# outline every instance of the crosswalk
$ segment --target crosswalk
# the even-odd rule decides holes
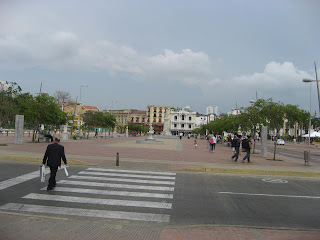
[[[54,191],[47,191],[45,186],[37,193],[31,193],[22,197],[20,203],[10,203],[0,206],[0,210],[50,214],[113,219],[131,220],[161,222],[170,222],[170,213],[172,209],[176,177],[176,173],[168,172],[155,172],[113,169],[95,168],[89,168],[74,175],[70,175],[66,180],[59,180]]]

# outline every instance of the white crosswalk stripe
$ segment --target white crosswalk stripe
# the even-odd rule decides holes
[[[86,171],[82,171],[75,175],[69,176],[67,180],[61,180],[57,182],[57,186],[53,192],[45,192],[46,188],[42,188],[42,194],[32,193],[22,197],[28,203],[9,203],[0,207],[0,210],[40,213],[76,216],[131,220],[163,222],[170,222],[170,213],[172,205],[176,173],[164,172],[158,172],[95,168],[88,168]],[[39,205],[29,204],[33,200],[44,203]],[[73,207],[69,207],[71,202],[77,204]],[[59,207],[54,206],[56,202],[60,202]],[[65,207],[60,204],[69,205]],[[150,209],[146,213],[146,209]]]
[[[85,193],[94,194],[100,195],[104,195],[121,196],[140,197],[147,198],[162,198],[173,199],[173,194],[169,194],[151,193],[137,192],[119,191],[101,190],[91,189],[73,188],[61,187],[57,187],[53,190],[57,191],[62,192]],[[46,186],[45,188],[41,189],[42,190],[46,190]]]
[[[95,175],[111,176],[118,177],[124,177],[139,178],[156,179],[160,179],[175,180],[175,177],[161,176],[142,175],[127,174],[117,173],[113,173],[95,172],[82,171],[78,173],[80,174]]]
[[[85,186],[105,187],[116,188],[136,189],[145,190],[164,191],[174,191],[174,187],[166,187],[154,186],[136,185],[115,184],[96,182],[90,182],[76,181],[62,180],[57,183],[59,184],[78,185]]]
[[[68,178],[74,179],[91,180],[101,180],[110,181],[123,182],[140,183],[151,184],[168,185],[175,185],[175,182],[173,181],[164,181],[146,180],[132,179],[116,178],[98,177],[87,176],[83,176],[73,175],[75,176],[71,176]]]
[[[153,172],[143,171],[127,170],[112,169],[96,168],[89,168],[86,170],[90,171],[94,171],[109,172],[113,172],[130,173],[137,173],[146,174],[163,175],[167,175],[171,176],[169,175],[175,176],[176,174],[177,173],[165,172]]]

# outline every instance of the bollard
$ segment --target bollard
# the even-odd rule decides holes
[[[116,166],[119,166],[119,153],[117,153],[116,158]]]
[[[305,165],[309,165],[310,157],[310,151],[304,151],[304,155]]]

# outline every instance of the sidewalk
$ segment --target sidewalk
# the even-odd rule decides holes
[[[117,152],[120,157],[120,167],[124,169],[139,170],[168,171],[195,171],[225,173],[257,174],[291,176],[308,177],[320,177],[320,164],[311,162],[311,166],[305,166],[303,160],[277,155],[277,161],[271,160],[274,155],[270,153],[266,160],[258,154],[251,154],[252,164],[240,162],[245,153],[241,153],[238,163],[231,161],[232,150],[224,144],[217,144],[215,152],[210,154],[206,140],[198,140],[198,148],[194,150],[193,139],[157,139],[165,144],[136,144],[135,141],[144,137],[115,138],[78,140],[69,140],[61,143],[65,148],[66,155],[70,166],[76,164],[93,165],[103,167],[115,167]],[[54,237],[56,240],[69,239],[111,239],[115,240],[119,239],[168,240],[183,239],[205,240],[203,239],[272,240],[296,239],[313,240],[320,239],[320,230],[308,231],[301,229],[281,229],[259,228],[244,226],[221,226],[217,225],[183,226],[173,226],[161,224],[150,224],[137,222],[92,221],[54,217],[50,217],[42,215],[15,214],[0,212],[0,222],[5,232],[1,231],[7,239],[50,239]],[[41,162],[48,143],[31,143],[31,138],[25,136],[23,145],[13,145],[14,138],[10,136],[0,135],[0,144],[7,144],[7,146],[0,146],[0,161],[8,161],[8,160]],[[295,147],[295,151],[302,152],[309,149],[307,145],[301,145]],[[315,147],[311,147],[311,154],[317,154],[320,150]],[[285,146],[277,146],[277,148],[294,148],[292,143]],[[22,226],[18,232],[16,226]]]
[[[303,158],[298,159],[278,154],[276,156],[276,161],[273,160],[273,153],[269,153],[266,159],[259,154],[260,151],[256,149],[255,154],[251,154],[251,164],[246,162],[242,163],[241,159],[244,157],[244,153],[240,153],[238,162],[231,161],[232,149],[224,144],[217,144],[216,149],[214,153],[210,153],[207,144],[206,140],[198,140],[198,148],[194,150],[193,139],[183,138],[181,141],[177,139],[164,139],[158,138],[165,144],[136,144],[136,140],[145,138],[143,137],[120,137],[118,138],[97,139],[93,138],[86,140],[70,140],[60,143],[65,146],[65,152],[70,165],[75,164],[80,164],[93,165],[105,167],[111,167],[115,166],[116,156],[119,152],[120,162],[120,166],[126,168],[150,170],[183,171],[192,171],[230,173],[275,175],[296,176],[320,177],[320,163],[311,162],[309,166],[305,166]],[[0,145],[5,143],[9,146],[0,146],[0,158],[4,159],[26,161],[36,161],[41,162],[48,143],[31,143],[31,137],[25,137],[23,145],[13,144],[14,138],[0,135]],[[303,153],[303,151],[310,150],[312,155],[320,154],[320,149],[314,146],[309,149],[307,145],[299,144],[288,144],[284,146],[277,146],[277,149],[288,149]],[[271,142],[268,146],[272,146]]]

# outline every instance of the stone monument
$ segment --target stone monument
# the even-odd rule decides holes
[[[149,131],[147,132],[148,138],[148,139],[153,140],[153,136],[154,132],[152,125],[152,123],[150,123],[149,126]]]
[[[126,126],[126,130],[125,135],[127,138],[129,136],[128,131],[128,126]]]
[[[166,136],[170,136],[172,135],[170,130],[169,127],[169,121],[168,112],[166,112],[164,120],[164,126],[162,135]]]
[[[24,115],[16,115],[15,120],[15,133],[14,144],[22,144],[23,142],[23,135],[24,119]]]
[[[68,134],[67,129],[68,125],[63,125],[63,129],[62,138],[63,141],[67,141],[68,139]]]
[[[154,131],[152,125],[152,123],[150,123],[149,126],[149,131],[147,132],[148,138],[146,139],[140,140],[136,140],[136,143],[141,144],[163,144],[163,142],[161,141],[157,141],[157,140],[153,138]]]

